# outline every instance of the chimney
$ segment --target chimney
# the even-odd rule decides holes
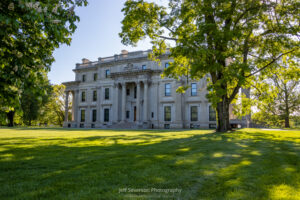
[[[90,62],[91,61],[85,58],[82,59],[82,64],[85,64]]]
[[[128,51],[126,50],[121,50],[121,54],[124,55],[128,54]]]

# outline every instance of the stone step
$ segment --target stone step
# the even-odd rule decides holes
[[[137,124],[134,122],[120,122],[116,124],[114,124],[109,126],[109,128],[122,129],[136,129],[138,128],[138,124]]]

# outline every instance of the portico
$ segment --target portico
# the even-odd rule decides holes
[[[148,90],[149,80],[144,80],[130,81],[122,80],[115,83],[117,92],[116,93],[120,94],[120,99],[118,96],[114,100],[116,109],[115,110],[116,113],[120,113],[121,117],[121,120],[118,120],[118,117],[113,120],[118,123],[122,123],[133,122],[137,124],[135,125],[142,126],[143,124],[147,125],[148,121],[148,115],[146,114],[148,111]],[[121,104],[119,107],[119,102]]]

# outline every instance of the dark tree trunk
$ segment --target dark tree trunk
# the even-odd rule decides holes
[[[284,93],[285,91],[285,128],[290,128],[289,119],[290,110],[289,109],[289,102],[288,100],[289,96],[288,92],[286,88],[287,88],[286,85],[285,85],[284,89],[285,87]]]
[[[7,117],[9,121],[8,125],[9,127],[13,127],[14,125],[14,117],[15,111],[10,111],[7,113]]]
[[[229,120],[229,100],[227,98],[223,98],[222,102],[218,103],[217,106],[217,122],[218,120],[217,131],[220,132],[225,132],[231,130],[231,128]]]
[[[289,115],[286,115],[285,118],[285,128],[290,128],[289,119]]]

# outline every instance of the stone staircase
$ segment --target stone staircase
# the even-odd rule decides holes
[[[114,124],[109,126],[109,128],[118,129],[136,129],[140,128],[139,125],[134,122],[120,122],[116,124]]]

